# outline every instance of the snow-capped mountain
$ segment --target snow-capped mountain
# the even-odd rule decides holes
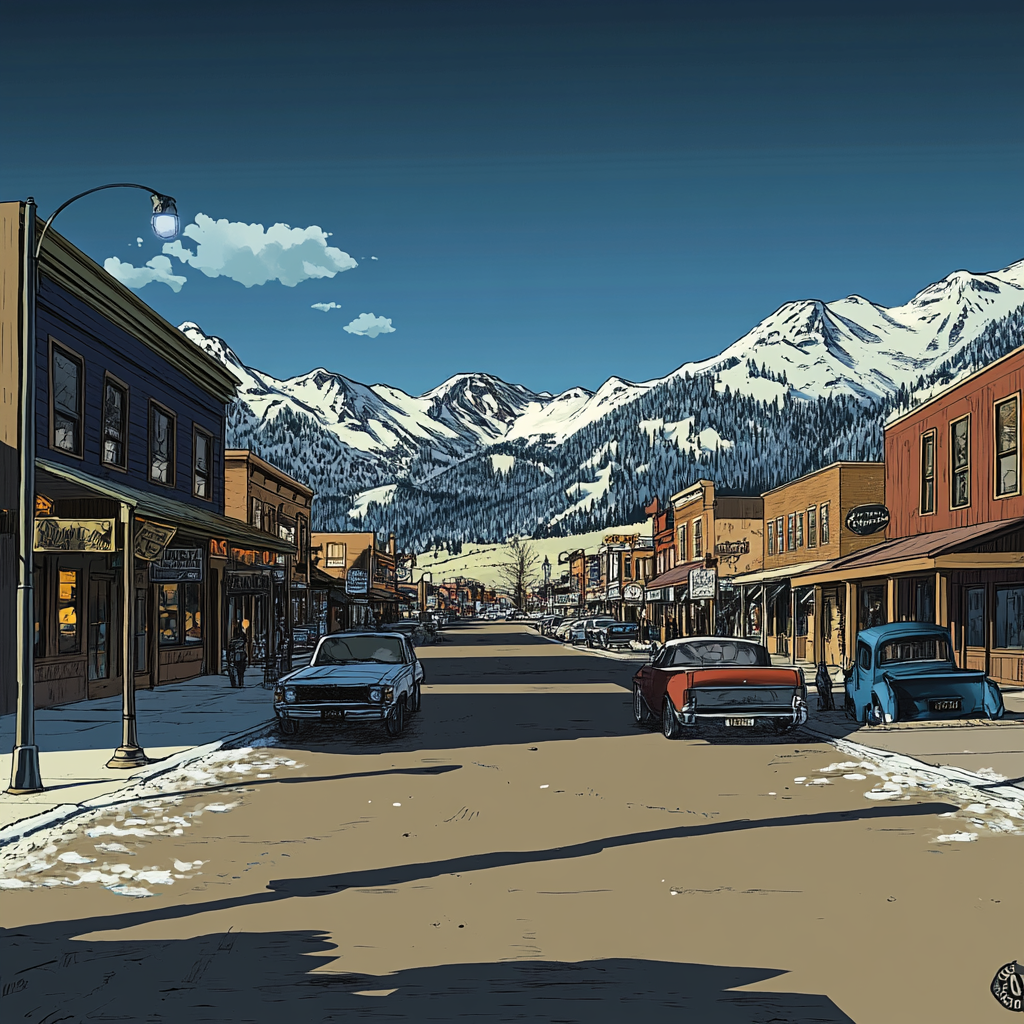
[[[241,378],[239,399],[229,419],[230,443],[250,446],[316,488],[323,523],[385,516],[390,528],[403,529],[402,516],[418,506],[422,518],[421,541],[432,517],[445,517],[448,539],[491,533],[500,538],[513,530],[612,522],[619,514],[636,517],[641,496],[637,479],[647,473],[646,490],[662,489],[661,475],[673,486],[710,472],[719,458],[720,485],[744,488],[770,483],[773,472],[791,472],[810,457],[805,450],[786,462],[784,430],[758,465],[744,436],[749,424],[771,416],[767,404],[786,400],[789,418],[799,418],[801,400],[810,408],[827,399],[841,404],[825,411],[837,436],[824,436],[813,458],[877,457],[880,440],[879,411],[886,402],[906,401],[908,393],[974,367],[978,357],[1015,342],[1018,320],[1012,314],[1024,304],[1023,260],[1000,271],[982,274],[958,271],[922,290],[903,306],[886,308],[854,294],[836,301],[804,300],[787,303],[714,358],[684,364],[663,378],[637,383],[613,376],[594,392],[576,387],[557,395],[536,393],[483,372],[459,374],[417,397],[385,384],[366,386],[322,367],[283,381],[246,366],[226,343],[187,321],[179,329]],[[458,508],[487,492],[476,526],[467,526]],[[459,499],[451,509],[444,506],[446,491]]]

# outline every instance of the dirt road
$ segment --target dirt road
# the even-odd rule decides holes
[[[848,761],[828,745],[792,736],[716,736],[673,742],[633,726],[628,687],[634,665],[553,645],[516,622],[455,628],[444,644],[420,649],[428,679],[421,712],[397,742],[366,726],[307,732],[284,744],[220,754],[166,791],[148,795],[39,843],[0,877],[0,1010],[5,1021],[62,1021],[551,1021],[882,1022],[1011,1020],[987,990],[999,966],[1023,954],[1020,820]]]

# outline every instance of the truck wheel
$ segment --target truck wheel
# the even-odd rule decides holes
[[[866,719],[868,725],[879,726],[885,724],[885,718],[878,697],[873,695],[871,704],[867,710]]]
[[[400,699],[395,705],[385,719],[385,728],[388,735],[393,738],[400,737],[404,729],[406,705],[404,699]]]
[[[638,726],[645,728],[649,728],[653,723],[654,718],[643,696],[639,686],[634,683],[633,692],[633,712],[635,721]]]
[[[421,683],[415,683],[412,689],[409,708],[410,712],[416,713],[421,710]]]
[[[666,697],[663,703],[662,718],[662,731],[666,739],[674,740],[679,738],[681,734],[681,729],[671,704],[670,700]]]

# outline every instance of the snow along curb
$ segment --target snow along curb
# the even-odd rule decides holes
[[[870,760],[891,769],[908,770],[940,779],[958,789],[966,790],[968,795],[977,796],[976,790],[981,790],[983,794],[1013,803],[1024,805],[1024,790],[1011,785],[1003,785],[995,782],[989,777],[951,766],[937,766],[920,761],[907,755],[871,747],[845,739],[838,738],[809,726],[805,725],[799,729],[831,744],[841,752],[863,759]]]
[[[61,804],[48,810],[25,818],[0,830],[0,847],[17,841],[33,833],[99,808],[117,803],[124,791],[199,759],[219,749],[260,738],[270,733],[275,728],[276,720],[270,720],[203,745],[187,748],[139,770],[124,778],[124,784],[112,792],[88,799],[77,804]]]

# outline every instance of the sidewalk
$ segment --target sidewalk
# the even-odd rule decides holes
[[[216,749],[222,742],[259,736],[273,720],[272,691],[262,688],[263,671],[261,667],[248,670],[244,689],[230,688],[227,675],[210,675],[137,693],[138,741],[153,763],[133,771],[105,768],[106,761],[122,740],[121,696],[85,701],[36,711],[36,734],[44,792],[17,797],[0,791],[0,844],[108,798],[112,794]],[[9,785],[15,730],[15,715],[0,716],[0,786]]]
[[[842,742],[860,745],[885,757],[902,755],[922,765],[936,768],[970,785],[992,787],[995,775],[1002,776],[1002,785],[1019,790],[1024,799],[1024,689],[1003,689],[1003,697],[1006,713],[1002,719],[992,721],[977,718],[895,723],[884,726],[859,725],[848,718],[842,710],[845,694],[841,669],[832,669],[833,699],[838,711],[819,712],[814,681],[816,668],[812,663],[799,661],[795,664],[803,670],[808,684],[810,713],[805,732],[834,742],[842,749]],[[772,656],[777,665],[792,665],[787,656]]]

